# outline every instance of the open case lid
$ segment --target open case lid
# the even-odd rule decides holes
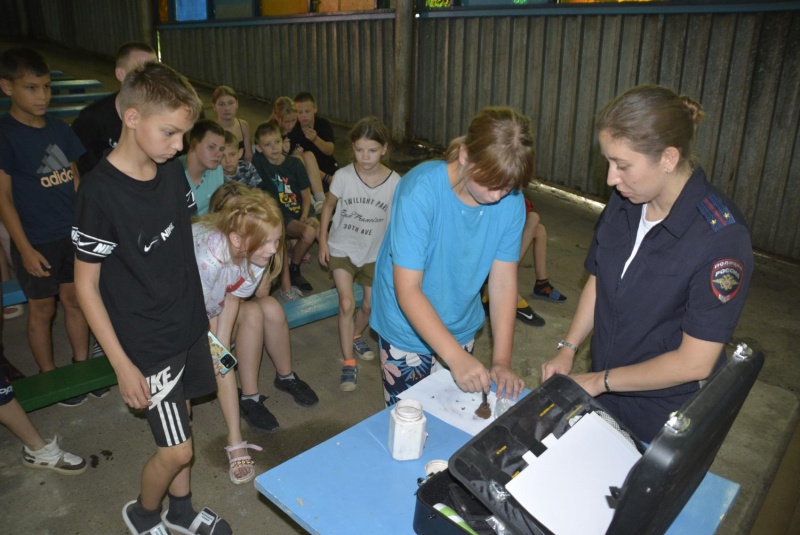
[[[634,465],[618,493],[612,488],[612,494],[617,494],[616,512],[606,535],[651,534],[664,534],[691,497],[705,476],[740,410],[764,363],[764,356],[760,353],[754,355],[752,349],[741,343],[733,355],[680,410],[676,411],[654,439],[641,460]]]
[[[616,510],[607,534],[619,535],[664,533],[700,484],[737,415],[763,364],[763,354],[754,355],[747,346],[739,346],[736,352],[677,413],[683,416],[673,418],[657,436],[647,450],[623,424],[617,423],[622,432],[631,436],[637,448],[643,455],[630,471],[621,489],[609,489],[609,502]],[[513,476],[528,466],[521,456],[529,451],[538,457],[546,448],[541,441],[551,433],[558,439],[570,429],[569,418],[597,411],[602,417],[606,409],[567,376],[555,375],[529,394],[455,453],[449,460],[449,471],[515,534],[554,535],[530,514],[504,488]]]

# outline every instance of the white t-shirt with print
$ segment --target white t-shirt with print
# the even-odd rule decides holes
[[[250,264],[252,275],[248,272],[246,261],[238,265],[231,262],[227,238],[216,230],[210,229],[202,223],[194,223],[192,227],[193,241],[196,259],[202,284],[206,311],[209,318],[213,318],[219,315],[223,310],[226,293],[232,293],[236,296],[244,298],[251,296],[255,291],[265,268]]]
[[[361,266],[365,264],[375,262],[389,222],[393,198],[400,176],[392,170],[384,181],[373,188],[364,183],[357,172],[353,163],[335,172],[330,192],[338,198],[337,208],[333,218],[328,243],[331,255],[337,257],[349,257],[354,266]]]

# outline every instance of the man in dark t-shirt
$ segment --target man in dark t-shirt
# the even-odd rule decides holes
[[[117,146],[122,129],[119,106],[119,93],[117,92],[86,106],[72,124],[72,128],[86,149],[86,153],[78,160],[78,169],[83,176],[93,169],[102,158],[105,152]],[[130,42],[121,45],[117,52],[115,74],[120,83],[131,70],[146,63],[159,61],[152,47],[143,42]]]

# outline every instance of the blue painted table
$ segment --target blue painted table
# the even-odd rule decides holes
[[[417,478],[425,476],[425,463],[436,459],[449,459],[452,454],[473,437],[426,412],[428,436],[423,456],[415,461],[394,461],[388,450],[389,409],[385,409],[336,436],[257,477],[255,481],[256,488],[309,533],[330,535],[349,534],[413,535],[413,519],[416,500]],[[715,533],[737,496],[741,486],[709,472],[691,499],[668,531],[668,535],[709,535]]]

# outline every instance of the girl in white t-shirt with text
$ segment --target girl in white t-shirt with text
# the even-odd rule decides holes
[[[376,117],[368,117],[359,121],[349,134],[356,162],[337,171],[322,207],[318,239],[320,263],[331,271],[339,296],[339,335],[344,362],[340,383],[341,391],[351,391],[356,389],[358,370],[354,354],[364,360],[371,360],[375,356],[361,335],[368,325],[371,309],[371,295],[375,263],[390,219],[393,198],[400,176],[382,163],[391,137],[388,129]],[[360,308],[355,310],[354,281],[363,286],[363,300]],[[333,215],[333,222],[329,233],[328,227]]]

